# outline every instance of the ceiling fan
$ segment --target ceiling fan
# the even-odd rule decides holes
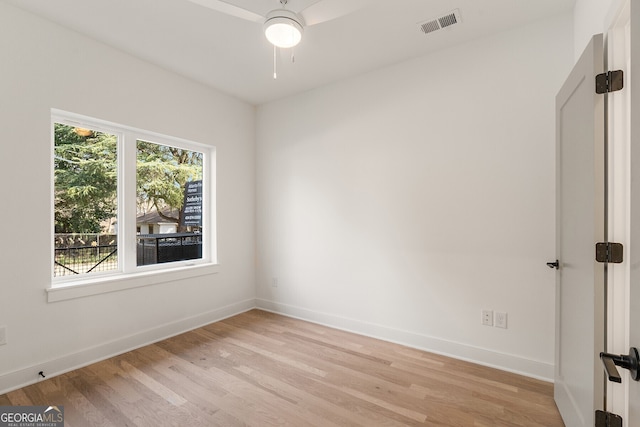
[[[263,24],[266,38],[276,47],[283,48],[290,48],[295,46],[301,41],[304,28],[340,17],[352,12],[362,7],[367,0],[316,0],[304,9],[295,12],[285,8],[289,0],[279,0],[281,8],[272,10],[264,16],[234,4],[227,0],[189,0],[192,2],[217,11],[243,19]]]

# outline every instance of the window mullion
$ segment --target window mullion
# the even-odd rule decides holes
[[[131,273],[135,271],[136,267],[136,153],[136,142],[137,136],[132,131],[127,131],[123,135],[120,145],[121,154],[120,171],[120,177],[119,206],[121,207],[120,216],[121,220],[118,225],[119,239],[119,250],[122,256],[122,268],[125,273]]]

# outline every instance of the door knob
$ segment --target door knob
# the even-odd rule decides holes
[[[601,352],[600,357],[604,365],[605,370],[610,381],[620,383],[622,381],[616,366],[630,370],[631,378],[636,381],[640,381],[639,362],[640,357],[637,348],[631,347],[628,355],[618,355]]]
[[[559,260],[555,260],[555,262],[549,262],[545,264],[550,268],[560,269],[559,268]]]

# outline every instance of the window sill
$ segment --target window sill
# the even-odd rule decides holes
[[[74,282],[52,287],[46,289],[47,293],[47,303],[56,302],[113,292],[165,283],[173,281],[214,274],[219,273],[219,265],[215,264],[204,264],[202,265],[179,267],[167,270],[167,269],[131,274],[122,274],[115,276],[104,277]]]

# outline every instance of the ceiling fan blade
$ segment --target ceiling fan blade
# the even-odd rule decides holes
[[[303,18],[307,26],[313,25],[341,17],[354,12],[359,9],[365,6],[368,0],[322,0],[315,2],[298,13],[303,17]]]
[[[188,0],[194,3],[226,14],[250,21],[262,23],[265,19],[264,17],[256,13],[222,0]]]

